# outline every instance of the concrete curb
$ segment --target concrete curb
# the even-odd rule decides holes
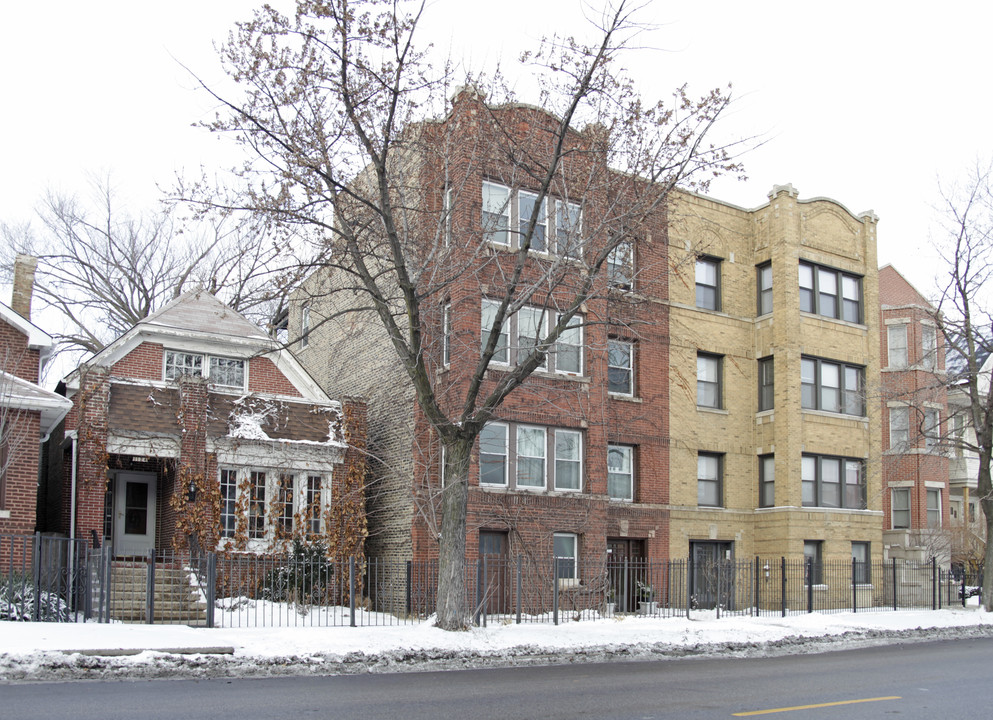
[[[86,656],[111,657],[134,656],[147,651],[166,654],[189,655],[197,654],[208,655],[234,655],[234,646],[206,646],[201,647],[153,648],[122,648],[62,650],[62,654],[69,655],[77,654]]]

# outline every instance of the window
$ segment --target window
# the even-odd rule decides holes
[[[581,208],[579,204],[559,200],[555,202],[557,207],[556,220],[556,252],[565,257],[573,259],[581,259],[582,241],[581,232],[582,218]]]
[[[553,360],[556,372],[570,374],[581,375],[583,371],[583,337],[582,318],[574,315],[566,327],[560,334],[556,346]]]
[[[194,377],[203,377],[203,355],[173,351],[165,351],[165,380],[177,380],[186,375]]]
[[[522,307],[515,316],[517,333],[516,354],[518,363],[522,362],[534,352],[538,347],[542,338],[547,334],[547,327],[545,323],[546,314],[544,310],[531,307]],[[546,369],[547,357],[538,365],[539,369]]]
[[[235,470],[227,469],[221,469],[220,474],[220,537],[225,538],[235,537],[236,525],[236,506],[237,484],[237,474]]]
[[[901,324],[887,326],[888,367],[892,368],[904,368],[908,366],[908,354],[907,325]]]
[[[310,320],[310,304],[304,304],[301,309],[301,323],[300,338],[299,342],[301,350],[306,348],[309,344]]]
[[[932,408],[924,408],[924,415],[922,432],[924,439],[924,445],[926,450],[935,450],[939,447],[941,438],[940,414],[938,409]]]
[[[952,422],[952,434],[953,452],[955,457],[960,458],[964,456],[964,449],[963,445],[964,441],[965,422],[965,418],[960,412],[956,412],[951,418]]]
[[[695,276],[696,280],[696,307],[704,309],[717,311],[721,309],[720,296],[720,259],[705,257],[699,257],[696,262]]]
[[[553,537],[553,552],[555,563],[555,574],[557,580],[578,580],[578,538],[575,534],[567,533],[555,533]]]
[[[206,376],[212,384],[218,387],[242,390],[245,386],[245,361],[241,359],[226,358],[193,353],[166,350],[165,357],[164,380],[169,381],[178,381],[182,376],[204,377],[205,367],[207,372]]]
[[[554,486],[556,490],[565,490],[576,491],[581,490],[582,446],[582,437],[580,432],[558,429],[554,431],[555,439],[555,471]]]
[[[903,452],[909,447],[909,408],[905,407],[891,407],[889,410],[889,446],[891,450]]]
[[[525,490],[582,491],[582,433],[577,430],[495,422],[485,424],[480,436],[479,446],[480,486],[501,487]]]
[[[630,501],[634,500],[633,447],[624,445],[616,445],[610,444],[607,451],[608,483],[607,481],[609,499]]]
[[[864,389],[864,367],[844,364],[804,356],[801,360],[801,404],[802,408],[861,416],[865,416]]]
[[[941,490],[937,488],[927,488],[927,526],[930,528],[940,528],[942,524],[941,521]]]
[[[773,279],[771,262],[757,267],[758,283],[758,304],[757,313],[759,316],[771,313],[773,309],[773,298],[772,287]]]
[[[505,424],[493,423],[487,423],[483,428],[480,434],[480,485],[507,485],[508,445],[508,428]]]
[[[823,584],[823,541],[815,540],[804,540],[804,547],[805,573],[806,584],[819,585]]]
[[[442,333],[443,337],[442,358],[443,365],[450,365],[451,353],[451,308],[448,303],[443,307],[442,322]]]
[[[483,299],[481,309],[481,336],[483,349],[487,348],[490,342],[491,336],[494,332],[494,325],[500,305],[494,301]],[[509,346],[509,318],[505,318],[497,336],[491,362],[499,364],[510,364]]]
[[[697,361],[697,403],[699,407],[713,408],[718,409],[722,408],[722,390],[721,386],[722,370],[722,357],[698,352]]]
[[[801,459],[802,505],[806,507],[821,507],[855,509],[866,509],[866,499],[865,462],[860,459],[815,455],[803,455]]]
[[[443,240],[446,247],[451,245],[453,234],[452,226],[453,224],[454,190],[451,186],[446,186],[443,195],[443,221],[444,225],[443,230],[444,235]]]
[[[322,507],[321,476],[307,475],[306,506],[309,520],[308,523],[308,532],[318,535],[321,531],[322,517],[323,511]]]
[[[248,514],[248,538],[263,538],[265,534],[266,498],[266,473],[261,471],[254,471],[250,472],[249,489]]]
[[[517,471],[516,478],[518,487],[542,488],[546,486],[545,474],[546,452],[546,434],[544,428],[525,426],[517,426]]]
[[[279,475],[279,481],[276,499],[279,511],[278,518],[279,527],[282,532],[288,534],[292,533],[293,529],[294,505],[294,479],[293,475],[284,473]]]
[[[927,324],[921,326],[922,340],[922,358],[921,363],[923,368],[930,371],[935,371],[937,368],[937,340],[935,327]]]
[[[862,323],[862,280],[860,276],[805,262],[799,262],[799,273],[800,307],[801,311],[855,323]]]
[[[634,269],[634,245],[629,241],[620,241],[608,254],[606,265],[608,287],[624,290],[629,290],[633,289]]]
[[[774,455],[759,456],[759,507],[775,507],[775,468]]]
[[[482,220],[484,239],[488,242],[509,247],[510,243],[509,229],[510,225],[510,191],[508,187],[485,181],[482,184]]]
[[[707,453],[698,453],[698,505],[702,507],[722,507],[722,474],[723,456],[719,454]]]
[[[892,527],[895,529],[909,529],[911,525],[911,501],[910,488],[893,488],[891,498],[891,513]]]
[[[633,396],[633,343],[627,341],[611,339],[608,343],[608,393],[629,396]]]
[[[758,362],[759,388],[759,411],[771,410],[774,406],[774,366],[773,357],[761,358]]]
[[[547,252],[547,227],[546,204],[545,200],[538,204],[538,194],[524,191],[518,191],[518,211],[520,235],[518,243],[523,245],[532,216],[535,212],[536,205],[538,206],[534,229],[530,243],[530,249],[537,252]]]
[[[853,572],[853,582],[856,584],[869,584],[871,581],[870,546],[870,542],[852,541],[852,548]]]
[[[526,306],[511,316],[505,317],[498,336],[491,362],[500,365],[511,365],[524,362],[550,331],[549,312],[542,309]],[[583,369],[583,316],[576,315],[571,319],[551,350],[546,355],[537,369],[566,374],[581,374]],[[485,349],[490,339],[500,303],[483,298],[481,306],[481,347]]]
[[[212,384],[221,387],[240,389],[244,388],[245,382],[244,373],[245,367],[244,360],[218,357],[211,356],[209,360],[209,378]]]

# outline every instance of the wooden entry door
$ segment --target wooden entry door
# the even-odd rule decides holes
[[[645,572],[645,557],[644,540],[625,538],[607,538],[608,564],[608,576],[617,612],[633,612],[637,610],[637,581]]]
[[[153,473],[122,473],[117,474],[115,481],[114,503],[113,544],[115,555],[123,556],[146,555],[155,545],[157,475]]]
[[[511,576],[509,558],[509,540],[507,532],[491,531],[479,531],[479,556],[484,562],[485,573],[484,596],[482,604],[486,614],[501,614],[510,612],[510,580]]]

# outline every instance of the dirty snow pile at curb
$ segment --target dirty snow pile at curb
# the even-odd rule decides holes
[[[0,681],[79,679],[83,678],[226,677],[307,674],[320,675],[600,661],[610,659],[656,659],[718,654],[751,657],[851,648],[859,645],[965,637],[993,636],[993,614],[972,608],[935,611],[817,614],[784,617],[717,617],[711,612],[694,612],[692,618],[646,619],[631,617],[560,624],[501,624],[452,634],[433,627],[430,622],[393,627],[327,627],[198,629],[180,626],[105,624],[0,623]],[[137,654],[111,657],[74,651],[141,650]],[[196,653],[196,649],[232,647],[230,655]],[[155,649],[184,649],[185,655]]]

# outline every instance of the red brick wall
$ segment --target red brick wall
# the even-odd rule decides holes
[[[113,366],[111,372],[112,376],[157,381],[162,381],[164,370],[164,349],[161,344],[151,343],[141,343]]]
[[[289,396],[302,397],[300,393],[270,359],[265,357],[254,357],[250,360],[248,374],[249,392],[271,393]]]
[[[37,383],[39,378],[39,351],[28,348],[27,337],[17,328],[0,318],[0,369],[33,383]]]
[[[0,509],[10,514],[9,518],[0,517],[0,533],[10,533],[23,534],[35,532],[35,522],[39,463],[40,413],[21,411],[11,418],[12,422],[8,437],[11,443],[5,477],[0,479]]]

